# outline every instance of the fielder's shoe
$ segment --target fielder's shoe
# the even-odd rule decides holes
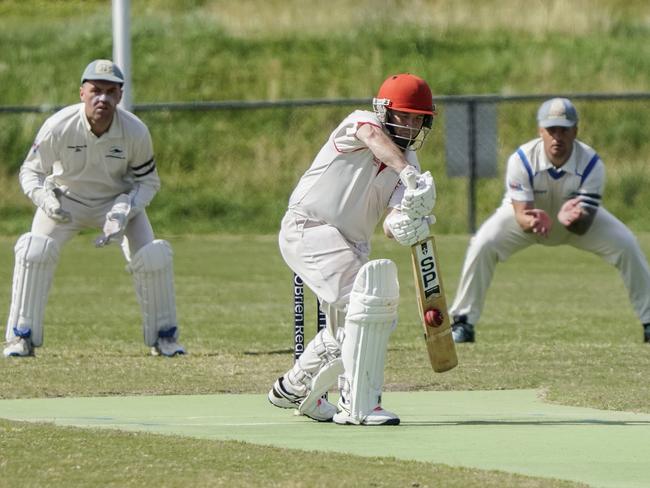
[[[343,425],[361,425],[368,426],[391,425],[399,425],[400,421],[399,417],[395,414],[382,408],[380,403],[367,415],[364,418],[360,419],[353,417],[350,412],[350,405],[339,399],[338,405],[339,409],[337,413],[334,416],[333,420],[336,424]]]
[[[16,337],[9,341],[3,352],[4,357],[25,357],[34,355],[34,349],[30,337]]]
[[[164,338],[162,337],[157,340],[155,345],[151,349],[151,354],[154,356],[161,356],[172,357],[176,355],[182,355],[186,353],[186,352],[183,346],[176,342],[175,338]]]
[[[648,323],[643,325],[644,329],[644,342],[646,343],[650,343],[650,323]]]
[[[161,356],[172,357],[178,355],[186,354],[184,347],[177,342],[176,337],[177,327],[174,326],[166,330],[160,330],[158,333],[158,338],[150,353],[154,356]]]
[[[298,409],[303,400],[306,398],[306,395],[300,395],[294,387],[282,375],[274,384],[268,394],[268,399],[270,403],[279,408],[285,408]],[[321,422],[330,422],[337,410],[335,406],[323,398],[321,398],[308,410],[301,413],[306,416],[314,420]]]
[[[452,336],[455,343],[464,343],[466,342],[471,343],[475,343],[475,335],[474,326],[468,323],[463,320],[456,319],[452,325]]]

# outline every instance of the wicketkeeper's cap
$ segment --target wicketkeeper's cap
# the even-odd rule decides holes
[[[116,83],[123,85],[124,83],[124,77],[120,68],[110,60],[103,59],[99,59],[91,62],[85,69],[81,78],[81,84],[89,80],[98,80]]]
[[[564,127],[572,127],[576,125],[578,121],[578,116],[576,108],[568,98],[554,98],[544,102],[540,107],[537,114],[537,118],[539,127],[545,128],[557,126]]]

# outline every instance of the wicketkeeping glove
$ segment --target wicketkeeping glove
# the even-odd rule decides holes
[[[68,212],[62,209],[61,204],[54,189],[39,187],[32,191],[30,196],[35,205],[42,209],[48,217],[56,221],[63,223],[71,221],[71,214]]]
[[[412,219],[408,215],[401,213],[393,213],[386,218],[386,224],[396,241],[400,244],[406,246],[410,246],[429,236],[429,217]],[[432,219],[435,223],[435,218]]]
[[[418,175],[416,181],[417,183],[415,188],[406,187],[401,203],[401,211],[405,213],[414,219],[424,217],[431,214],[436,202],[436,193],[435,184],[432,175],[428,172]]]
[[[131,209],[130,198],[128,194],[121,194],[116,199],[113,206],[106,215],[106,219],[103,228],[103,234],[95,240],[96,247],[102,247],[116,240],[121,239],[127,224],[129,213]]]

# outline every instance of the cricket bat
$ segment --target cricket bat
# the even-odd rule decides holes
[[[444,372],[454,368],[458,363],[456,351],[451,328],[439,265],[439,261],[434,237],[430,235],[411,247],[412,260],[419,313],[424,329],[424,336],[431,366],[435,372]],[[413,189],[417,186],[416,176],[412,173],[406,176],[406,184],[408,188]]]
[[[412,261],[419,312],[424,328],[424,336],[430,362],[435,372],[445,372],[457,366],[458,362],[455,346],[451,332],[451,328],[440,270],[438,256],[434,237],[430,236],[415,244],[411,247]]]

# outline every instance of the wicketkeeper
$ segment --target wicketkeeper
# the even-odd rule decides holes
[[[179,333],[176,314],[171,247],[167,241],[155,239],[145,208],[153,198],[160,186],[149,129],[135,115],[117,106],[121,99],[124,80],[121,70],[112,61],[99,59],[90,63],[82,73],[80,91],[81,103],[66,107],[46,120],[21,168],[19,178],[24,192],[37,207],[30,232],[20,236],[16,244],[12,298],[6,332],[5,357],[34,355],[34,348],[42,345],[44,311],[60,250],[66,242],[85,228],[96,228],[102,233],[95,242],[98,248],[113,242],[121,243],[142,309],[144,341],[154,355],[174,356],[186,352],[177,341]]]
[[[399,417],[382,407],[381,396],[384,380],[384,364],[389,336],[396,326],[399,292],[396,265],[386,258],[369,261],[370,240],[380,219],[389,212],[383,223],[386,234],[404,245],[411,245],[429,234],[428,219],[435,202],[435,186],[429,171],[421,175],[415,151],[422,145],[436,114],[430,89],[424,80],[409,73],[390,76],[382,85],[373,103],[374,112],[357,110],[348,115],[332,133],[291,195],[288,210],[282,222],[278,243],[285,261],[317,296],[326,315],[327,325],[307,346],[293,367],[275,382],[268,396],[271,403],[281,408],[298,408],[304,414],[318,421],[333,421],[338,424],[393,425],[399,423]],[[340,395],[337,407],[320,396],[338,381]],[[412,172],[416,174],[418,188],[405,190],[403,183]]]

